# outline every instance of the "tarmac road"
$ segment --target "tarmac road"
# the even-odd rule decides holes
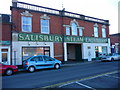
[[[40,70],[33,73],[24,72],[20,72],[15,74],[11,76],[3,76],[2,79],[2,88],[36,88],[86,88],[91,87],[92,89],[99,88],[118,88],[119,78],[120,78],[119,73],[120,70],[119,65],[120,61],[106,62],[101,62],[97,61],[99,62],[89,63],[79,63],[71,65],[61,67],[61,69],[55,70],[57,69],[52,69]],[[112,78],[112,76],[115,77],[117,78]],[[106,83],[107,82],[109,83]],[[73,84],[70,84],[71,83]]]

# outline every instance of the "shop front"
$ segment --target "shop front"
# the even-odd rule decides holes
[[[45,55],[50,56],[54,58],[55,57],[54,48],[54,46],[55,48],[54,43],[58,43],[62,41],[62,40],[61,36],[57,35],[59,36],[55,35],[46,35],[42,34],[26,33],[13,33],[12,35],[13,39],[12,44],[12,61],[14,65],[22,65],[23,60],[24,60],[32,56],[41,55]]]
[[[10,45],[10,41],[0,41],[0,45],[2,45],[0,48],[0,62],[2,62],[9,65],[11,64],[10,57],[11,57],[11,53],[10,50],[11,52]]]
[[[39,55],[47,55],[53,57],[53,58],[64,57],[62,60],[63,61],[77,61],[79,62],[90,61],[94,60],[97,56],[97,52],[102,53],[106,53],[104,54],[110,53],[110,46],[108,38],[99,38],[89,37],[71,36],[53,35],[38,34],[32,33],[13,33],[12,51],[12,63],[16,65],[22,65],[22,61],[32,56]],[[64,52],[64,55],[62,55],[63,53],[61,52]],[[63,47],[62,45],[63,43]],[[62,53],[59,53],[60,52]]]
[[[80,62],[89,61],[96,60],[98,56],[99,57],[103,55],[109,54],[110,52],[110,43],[108,38],[102,38],[86,37],[79,37],[71,36],[67,36],[63,39],[65,40],[64,45],[64,61],[76,61]]]

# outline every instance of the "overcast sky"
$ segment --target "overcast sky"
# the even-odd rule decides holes
[[[25,2],[38,5],[52,8],[61,10],[63,6],[67,12],[68,11],[76,13],[83,14],[87,16],[90,16],[102,19],[109,20],[110,26],[110,34],[118,33],[118,3],[120,0],[19,0],[17,1]],[[12,4],[11,0],[2,0],[2,2],[0,4],[0,13],[3,14],[9,14],[11,13],[10,8],[10,7]]]

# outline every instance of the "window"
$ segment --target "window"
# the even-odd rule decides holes
[[[104,28],[102,28],[102,37],[105,38],[106,38],[106,29]]]
[[[77,27],[76,23],[72,23],[72,35],[77,35]]]
[[[22,16],[22,32],[31,32],[32,30],[32,17],[30,17]]]
[[[30,60],[32,61],[39,61],[39,58],[37,57],[35,57]]]
[[[94,27],[94,37],[98,37],[98,27]]]
[[[55,61],[55,59],[50,57],[43,56],[44,60],[47,61]]]
[[[39,60],[39,61],[43,61],[43,59],[40,55]]]
[[[50,47],[23,47],[22,50],[22,59],[25,60],[29,58],[30,57],[40,55],[45,55],[50,56]]]
[[[49,20],[47,20],[41,19],[41,33],[48,34],[49,34]]]
[[[66,35],[70,35],[70,27],[66,27]]]
[[[102,53],[107,54],[107,46],[102,46]]]
[[[44,60],[46,61],[50,61],[50,58],[45,56],[43,56]]]
[[[79,28],[79,36],[83,36],[83,32],[82,28]]]

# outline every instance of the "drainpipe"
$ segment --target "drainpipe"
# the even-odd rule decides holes
[[[62,11],[60,11],[61,17],[61,28],[62,38],[63,36],[62,42],[63,54],[63,59],[62,63],[64,63],[64,30],[63,26],[64,22],[63,20],[65,8],[64,7]]]

